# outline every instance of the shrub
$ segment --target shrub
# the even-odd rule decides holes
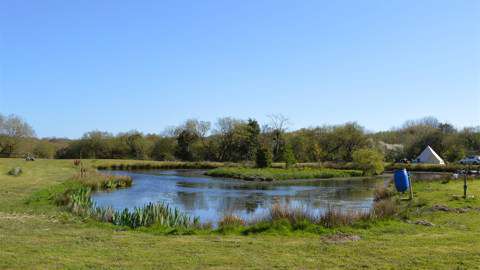
[[[384,161],[383,163],[384,158],[382,154],[376,150],[372,149],[368,149],[360,149],[353,152],[353,160],[357,167],[361,169],[364,173],[364,175],[376,175],[381,174],[384,170]]]
[[[257,150],[256,157],[256,166],[259,168],[264,168],[271,167],[272,163],[272,153],[266,148],[260,148]]]

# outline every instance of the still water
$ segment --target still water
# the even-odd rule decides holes
[[[127,208],[139,207],[151,202],[164,202],[193,216],[198,216],[202,222],[211,222],[215,224],[225,215],[232,214],[248,219],[253,219],[266,214],[271,206],[277,204],[303,208],[315,214],[320,214],[331,206],[345,210],[367,210],[371,207],[373,199],[373,191],[376,185],[383,182],[383,179],[325,179],[313,182],[279,184],[251,182],[240,180],[207,177],[197,170],[150,170],[133,172],[117,171],[108,171],[110,173],[130,175],[133,179],[133,187],[107,192],[98,192],[91,197],[100,206],[110,206],[120,210]]]

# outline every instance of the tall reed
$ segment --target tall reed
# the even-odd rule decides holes
[[[144,226],[150,226],[156,224],[167,227],[189,227],[199,225],[199,219],[196,217],[193,218],[181,212],[176,208],[172,208],[168,205],[163,203],[150,203],[142,207],[136,207],[131,211],[127,209],[120,211],[114,209],[110,207],[98,207],[91,199],[91,189],[88,187],[82,187],[70,193],[68,199],[66,206],[71,212],[83,216],[87,216],[99,221],[108,222],[122,226],[127,226],[132,228],[136,228]]]

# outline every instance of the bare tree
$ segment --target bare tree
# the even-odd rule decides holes
[[[289,119],[281,114],[273,114],[267,116],[270,120],[268,133],[270,133],[272,137],[273,149],[273,157],[275,161],[279,161],[281,159],[283,150],[285,145],[285,142],[283,134],[285,133],[288,128],[290,124]]]
[[[32,127],[21,118],[15,115],[10,115],[6,117],[0,114],[0,153],[1,153],[7,156],[12,156],[21,141],[26,138],[35,136],[35,133]]]
[[[288,118],[281,114],[273,114],[266,116],[270,119],[269,126],[272,130],[276,130],[280,132],[284,132],[289,128],[287,127],[291,124]]]
[[[175,133],[178,137],[178,134],[184,131],[186,131],[194,134],[201,138],[203,138],[207,135],[209,130],[210,130],[211,124],[210,122],[206,121],[200,121],[196,119],[187,119],[183,125],[181,125],[175,129]]]
[[[219,118],[216,123],[216,127],[214,131],[217,134],[224,135],[229,133],[233,131],[237,125],[242,124],[243,124],[243,121],[230,117],[222,117],[224,118]]]

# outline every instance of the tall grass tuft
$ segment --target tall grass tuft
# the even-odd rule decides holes
[[[371,214],[372,212],[373,217],[378,218],[384,218],[391,217],[398,213],[399,211],[398,203],[394,200],[390,198],[388,199],[384,199],[376,201],[374,203],[372,207]]]
[[[236,215],[226,215],[218,223],[219,227],[231,227],[242,226],[246,225],[246,222],[240,217]]]
[[[362,220],[368,220],[372,218],[371,212],[367,211],[356,210],[358,211],[351,210],[345,211],[331,207],[329,207],[325,213],[320,216],[319,220],[319,224],[325,227],[330,228],[341,226],[347,226],[351,225],[356,222]]]
[[[324,213],[317,215],[313,214],[306,209],[299,207],[293,208],[286,205],[282,205],[276,204],[270,208],[268,214],[256,222],[268,222],[273,223],[282,220],[288,221],[294,228],[303,226],[306,223],[314,224],[329,228],[340,226],[352,225],[354,223],[361,220],[367,220],[373,217],[372,216],[369,211],[356,211],[352,210],[348,211],[343,211],[330,206]]]
[[[391,188],[389,183],[388,185],[382,184],[377,185],[374,191],[374,200],[375,202],[378,201],[389,199],[394,196],[395,193],[394,192]]]
[[[315,224],[318,220],[318,218],[312,214],[306,209],[298,207],[291,207],[278,204],[274,204],[269,210],[267,218],[271,221],[280,220],[282,219],[287,220],[292,224],[297,224],[298,222],[309,221]]]

